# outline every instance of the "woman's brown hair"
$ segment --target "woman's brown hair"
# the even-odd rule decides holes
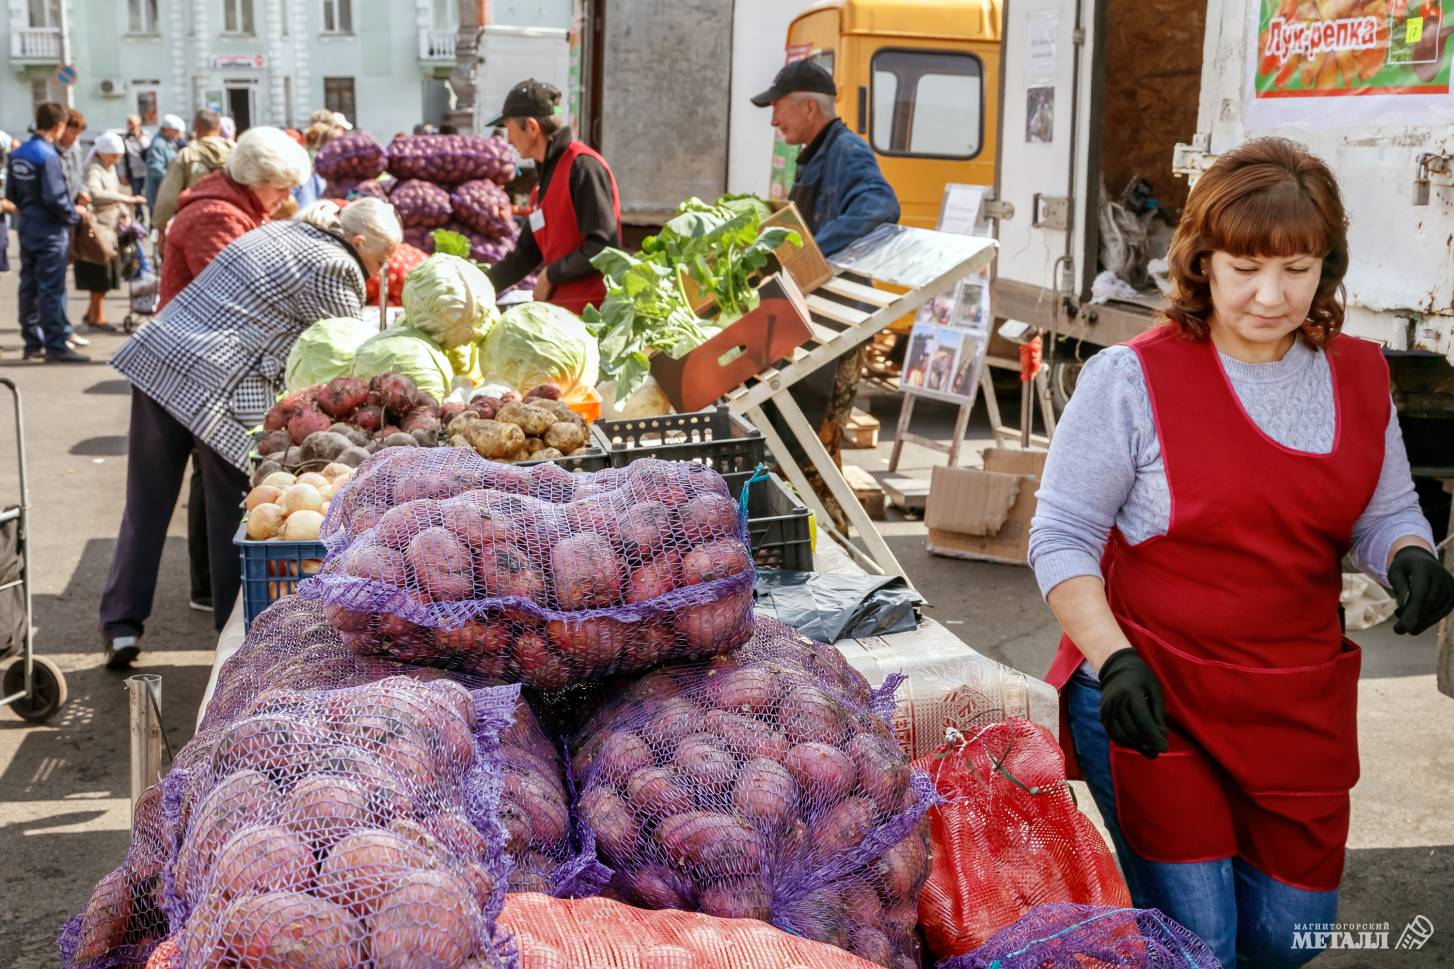
[[[1343,280],[1348,266],[1347,219],[1336,180],[1327,165],[1295,142],[1279,138],[1263,138],[1250,141],[1221,156],[1195,183],[1171,244],[1167,262],[1174,287],[1165,317],[1171,326],[1188,339],[1207,340],[1213,305],[1207,272],[1209,255],[1217,250],[1239,257],[1321,256],[1323,260],[1320,282],[1302,330],[1305,343],[1322,347],[1340,331],[1344,321]]]

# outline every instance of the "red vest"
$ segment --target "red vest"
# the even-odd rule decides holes
[[[1152,760],[1112,743],[1111,762],[1120,826],[1131,848],[1150,861],[1186,863],[1239,856],[1280,882],[1317,892],[1336,888],[1341,878],[1349,819],[1349,791],[1358,779],[1356,710],[1361,651],[1341,634],[1337,612],[1341,587],[1340,561],[1379,480],[1390,408],[1387,366],[1377,345],[1342,335],[1326,347],[1334,388],[1337,427],[1333,449],[1325,456],[1290,450],[1267,437],[1244,411],[1210,341],[1190,342],[1162,326],[1131,341],[1144,369],[1171,496],[1168,534],[1133,546],[1113,531],[1103,562],[1108,601],[1129,641],[1164,685],[1170,752]],[[1046,679],[1063,688],[1083,658],[1065,637]],[[1062,713],[1062,739],[1069,752],[1069,733]]]
[[[614,177],[601,155],[580,141],[572,141],[564,150],[557,161],[544,197],[540,199],[538,186],[532,193],[531,204],[534,211],[531,223],[535,241],[541,252],[544,264],[549,265],[578,249],[585,240],[578,223],[570,190],[570,175],[575,160],[581,156],[591,157],[601,163],[611,180],[615,219],[618,236],[620,232],[620,196]],[[594,273],[584,278],[555,286],[548,301],[578,314],[588,305],[600,306],[605,296],[604,280],[600,274]]]

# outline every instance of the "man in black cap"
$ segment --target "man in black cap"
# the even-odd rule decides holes
[[[540,268],[533,296],[579,313],[588,305],[600,306],[605,296],[604,280],[589,261],[605,248],[620,246],[620,201],[615,179],[604,159],[591,148],[573,139],[571,129],[561,123],[561,92],[541,81],[527,80],[510,89],[501,113],[486,126],[494,127],[504,123],[509,141],[523,157],[535,160],[540,176],[531,198],[532,211],[513,251],[491,269],[489,276],[497,291],[510,287]]]
[[[782,68],[767,91],[751,99],[756,107],[772,107],[772,124],[789,144],[802,145],[791,195],[824,254],[836,253],[883,223],[898,221],[900,209],[896,195],[883,176],[871,147],[836,116],[836,87],[830,73],[810,60],[798,60]]]

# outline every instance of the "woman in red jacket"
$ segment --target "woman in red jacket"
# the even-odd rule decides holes
[[[177,214],[168,225],[164,249],[160,290],[160,306],[164,306],[196,277],[224,247],[240,236],[268,221],[272,214],[312,172],[306,151],[279,128],[254,126],[241,136],[223,168],[211,173],[181,195]]]

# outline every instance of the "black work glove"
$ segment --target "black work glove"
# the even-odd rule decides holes
[[[1099,710],[1102,723],[1109,737],[1123,746],[1136,750],[1151,760],[1168,750],[1162,687],[1155,674],[1132,648],[1124,648],[1112,654],[1098,671],[1102,692]]]
[[[1389,581],[1397,600],[1395,634],[1419,635],[1448,615],[1454,605],[1454,578],[1431,552],[1421,546],[1410,546],[1402,549],[1396,554],[1388,570]]]

